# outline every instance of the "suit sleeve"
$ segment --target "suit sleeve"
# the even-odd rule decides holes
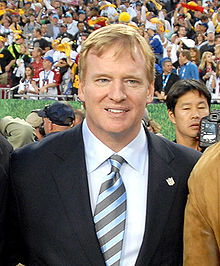
[[[189,195],[185,211],[184,234],[184,266],[198,265],[202,266],[213,265],[220,265],[220,232],[219,234],[220,223],[219,219],[220,213],[220,199],[219,195],[220,187],[220,167],[218,162],[220,158],[220,151],[218,154],[218,159],[212,158],[216,156],[212,153],[208,156],[204,154],[193,170],[189,179]],[[220,148],[219,144],[218,148]]]

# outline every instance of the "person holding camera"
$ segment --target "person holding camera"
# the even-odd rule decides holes
[[[48,105],[42,110],[37,111],[38,116],[43,118],[43,126],[45,133],[45,135],[48,135],[57,132],[63,131],[68,129],[74,126],[74,122],[75,118],[73,107],[71,105],[59,102],[56,102],[52,104],[48,106]]]
[[[170,121],[174,124],[176,131],[176,138],[175,142],[183,145],[197,150],[201,150],[199,146],[197,137],[200,129],[200,120],[204,117],[209,115],[210,111],[211,95],[204,83],[194,79],[189,80],[180,80],[175,83],[171,88],[167,95],[166,102],[168,110],[168,114]]]

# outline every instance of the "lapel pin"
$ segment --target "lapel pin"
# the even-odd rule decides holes
[[[169,186],[173,186],[175,183],[174,179],[171,177],[169,178],[167,178],[166,181],[167,182]]]

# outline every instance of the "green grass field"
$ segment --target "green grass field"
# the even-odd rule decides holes
[[[29,100],[7,99],[5,100],[0,100],[0,118],[4,117],[9,115],[15,118],[15,117],[19,117],[25,119],[26,117],[32,110],[37,109],[42,109],[46,104],[50,104],[54,101],[34,100]],[[169,120],[167,112],[167,109],[165,104],[161,103],[162,104],[152,104],[148,105],[149,116],[161,125],[162,128],[161,132],[165,138],[172,140],[175,139],[175,130],[173,125]],[[81,108],[81,106],[79,102],[68,101],[68,103],[72,105],[74,109]],[[214,104],[213,104],[211,108],[212,110],[216,109],[220,110],[220,105]]]

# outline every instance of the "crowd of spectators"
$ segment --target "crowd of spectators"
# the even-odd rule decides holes
[[[195,79],[202,80],[210,91],[213,99],[217,102],[220,96],[219,80],[220,36],[220,5],[217,0],[197,0],[188,2],[184,0],[177,1],[157,0],[114,0],[110,1],[100,0],[42,0],[38,1],[32,0],[15,1],[3,0],[0,4],[0,85],[9,84],[13,89],[14,96],[24,99],[51,99],[58,100],[57,95],[74,95],[77,100],[78,80],[78,61],[82,43],[92,31],[109,24],[122,23],[135,27],[150,44],[155,54],[156,60],[156,79],[155,102],[165,101],[169,88],[179,79]]]

